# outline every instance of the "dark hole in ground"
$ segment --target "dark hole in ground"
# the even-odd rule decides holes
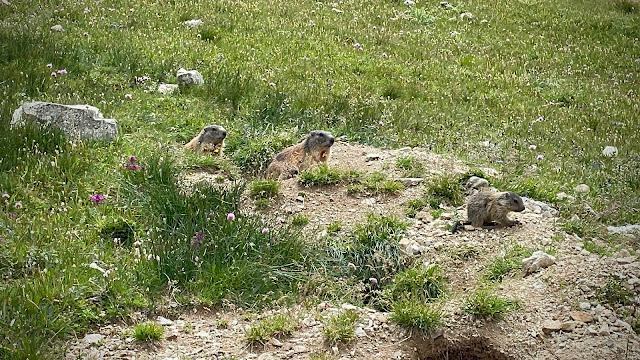
[[[496,349],[487,338],[475,337],[467,339],[449,339],[444,336],[441,336],[434,340],[428,339],[421,339],[415,340],[414,345],[417,351],[418,358],[421,360],[515,360],[515,358],[503,353]]]

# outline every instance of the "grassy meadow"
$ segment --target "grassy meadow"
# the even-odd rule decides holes
[[[341,140],[388,147],[421,146],[438,153],[455,155],[473,167],[493,167],[503,175],[492,183],[556,205],[565,219],[578,215],[567,227],[580,234],[603,236],[602,226],[640,223],[640,4],[634,0],[587,1],[583,0],[453,1],[445,8],[436,0],[407,5],[402,0],[320,2],[300,0],[212,1],[103,0],[92,2],[14,0],[0,7],[0,347],[0,359],[59,359],[59,341],[108,321],[126,320],[132,311],[153,311],[171,301],[183,306],[235,304],[252,307],[292,303],[301,292],[313,298],[381,302],[393,310],[408,298],[389,296],[366,278],[390,278],[410,269],[399,258],[397,240],[406,227],[402,219],[368,216],[368,221],[346,238],[333,237],[327,244],[307,244],[294,226],[275,226],[271,219],[245,212],[238,206],[245,179],[261,174],[273,155],[315,128],[330,131]],[[11,114],[23,102],[32,100],[92,105],[120,123],[121,136],[112,142],[69,142],[60,134],[31,128],[9,129]],[[181,146],[208,124],[220,124],[228,130],[226,160],[212,160],[181,152]],[[183,170],[211,164],[225,169],[237,185],[228,189],[201,185],[185,194],[177,183]],[[179,67],[201,71],[206,85],[165,96],[155,91],[159,83],[175,83]],[[427,299],[416,309],[405,308],[395,314],[403,323],[433,327],[439,316]],[[372,270],[366,274],[335,271],[344,260]],[[391,268],[379,264],[372,254],[381,252],[391,260]],[[563,202],[555,197],[561,190],[577,198],[576,202]],[[586,194],[575,194],[574,187],[584,182],[592,189]],[[604,146],[618,148],[616,157],[602,156]],[[200,18],[204,25],[191,29],[182,22]],[[316,286],[329,276],[336,285]],[[381,294],[373,301],[360,293]],[[65,32],[49,30],[59,23]],[[359,291],[344,291],[346,283]]]

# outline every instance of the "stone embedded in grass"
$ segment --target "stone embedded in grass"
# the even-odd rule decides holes
[[[167,84],[161,83],[163,84],[159,84],[157,91],[162,94],[165,95],[170,95],[174,93],[179,90],[179,85],[175,84]]]
[[[193,28],[203,25],[204,23],[202,20],[198,19],[191,19],[193,20],[188,20],[183,22],[184,25],[188,27]]]
[[[28,122],[46,128],[52,127],[61,130],[71,139],[110,140],[118,136],[118,124],[116,120],[103,118],[103,114],[96,107],[88,105],[68,105],[35,101],[36,102],[25,102],[19,108],[14,111],[11,123],[11,127],[25,126]]]
[[[65,30],[62,25],[58,24],[53,26],[50,29],[50,30],[60,32],[65,32]]]
[[[468,180],[466,184],[466,186],[467,190],[472,189],[480,190],[482,188],[489,187],[489,183],[486,179],[475,176],[471,176]]]
[[[203,85],[204,81],[202,75],[196,70],[187,70],[183,68],[180,68],[177,73],[178,83],[181,86]]]
[[[578,184],[574,189],[575,192],[578,193],[588,193],[590,192],[590,188],[588,185],[584,184]]]
[[[604,156],[611,157],[617,156],[618,152],[618,151],[617,147],[613,146],[607,146],[603,149],[602,153]]]
[[[84,342],[88,345],[97,344],[104,340],[105,336],[100,334],[87,334],[83,339]]]

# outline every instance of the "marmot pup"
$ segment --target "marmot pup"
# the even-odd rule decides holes
[[[482,191],[475,194],[469,198],[467,206],[467,214],[468,222],[464,224],[470,224],[475,227],[493,228],[501,226],[512,226],[520,222],[508,219],[508,213],[512,211],[520,212],[525,209],[522,198],[513,192],[500,192]],[[493,222],[499,225],[489,225]]]
[[[196,136],[191,141],[185,145],[185,147],[199,153],[209,153],[215,155],[221,155],[223,151],[224,143],[227,133],[223,127],[216,125],[208,125]]]
[[[278,154],[268,167],[266,174],[267,178],[276,179],[284,179],[292,177],[296,175],[300,172],[318,163],[326,163],[330,155],[330,148],[334,143],[335,139],[329,132],[316,130],[309,133],[306,138],[302,142],[287,148]]]

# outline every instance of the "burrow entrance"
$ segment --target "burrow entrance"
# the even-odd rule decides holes
[[[421,339],[415,340],[414,345],[417,351],[418,359],[423,360],[515,360],[516,358],[501,352],[492,345],[489,339],[481,337],[474,337],[463,339],[449,339],[444,336],[441,336],[434,340],[428,339],[423,340]]]

